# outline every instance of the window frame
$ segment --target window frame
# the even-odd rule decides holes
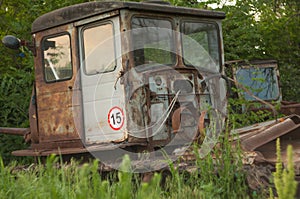
[[[157,17],[154,17],[150,15],[138,13],[137,14],[133,14],[130,18],[130,30],[133,31],[132,20],[135,18],[142,18],[156,20],[164,20],[170,22],[172,32],[176,31],[175,29],[176,27],[174,18],[167,16],[158,15]],[[177,38],[176,34],[172,34],[171,48],[169,52],[174,54],[174,55],[170,57],[172,61],[172,63],[166,64],[163,65],[171,66],[175,66],[178,64],[177,53],[178,55],[177,48]],[[134,45],[134,39],[132,34],[130,34],[130,44],[132,49],[134,48],[133,43]],[[130,53],[132,57],[133,63],[133,67],[137,67],[137,66],[134,60],[134,54],[133,49]]]
[[[99,74],[103,74],[115,71],[117,67],[117,57],[116,46],[115,35],[115,31],[114,22],[111,20],[106,20],[104,21],[100,21],[94,22],[87,24],[83,25],[80,29],[80,34],[79,32],[80,39],[81,57],[80,62],[83,69],[84,74],[88,76],[91,76]],[[106,25],[109,24],[112,26],[113,47],[114,57],[114,65],[113,69],[109,70],[106,70],[102,72],[88,73],[87,72],[86,67],[85,56],[85,52],[84,35],[84,31],[91,28],[98,27],[105,25]]]
[[[184,23],[197,23],[210,24],[215,26],[216,28],[217,34],[218,54],[219,64],[218,62],[219,72],[223,71],[222,70],[222,48],[220,30],[219,24],[214,21],[205,20],[189,19],[183,19],[181,20],[180,21],[180,37],[182,53],[181,58],[182,56],[182,62],[185,66],[190,67],[194,67],[194,66],[189,64],[185,62],[184,57],[183,39],[182,34],[186,35],[183,31],[183,27]]]
[[[72,79],[74,74],[72,52],[72,38],[70,33],[65,31],[66,32],[62,32],[48,35],[43,37],[41,41],[41,48],[42,64],[44,80],[47,83],[53,83],[65,81],[70,80]],[[62,78],[57,80],[55,79],[51,80],[47,80],[46,75],[45,64],[44,47],[44,41],[48,39],[55,38],[55,37],[66,36],[64,35],[68,36],[69,40],[70,52],[70,57],[71,73],[70,77]]]

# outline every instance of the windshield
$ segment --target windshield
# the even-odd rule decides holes
[[[207,69],[215,71],[219,71],[220,60],[219,49],[220,49],[218,37],[218,31],[217,24],[210,23],[204,22],[183,22],[181,28],[182,36],[183,56],[184,62],[187,66],[191,66],[204,69]]]
[[[175,64],[175,57],[173,44],[174,44],[172,25],[171,21],[166,20],[162,19],[153,19],[141,17],[134,17],[132,20],[132,28],[133,48],[135,66],[138,66],[148,64],[164,64],[168,65]]]
[[[268,67],[264,68],[242,68],[238,69],[236,75],[237,81],[248,89],[257,97],[264,100],[277,100],[280,94],[276,72],[274,67]],[[251,101],[256,100],[248,94],[244,92],[243,95],[245,99]]]

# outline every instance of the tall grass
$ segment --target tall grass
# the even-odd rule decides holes
[[[249,193],[245,181],[245,177],[241,167],[241,163],[238,152],[232,149],[228,139],[229,134],[227,132],[222,138],[223,145],[215,150],[204,158],[200,159],[198,152],[198,147],[194,145],[194,153],[196,157],[195,166],[196,170],[190,173],[179,171],[176,166],[176,162],[170,164],[170,169],[171,177],[167,178],[163,186],[162,183],[162,175],[156,172],[149,183],[139,181],[139,175],[128,172],[118,172],[110,178],[103,178],[99,175],[98,166],[99,161],[95,160],[90,163],[80,164],[75,161],[65,164],[60,161],[59,157],[51,156],[47,159],[45,164],[39,164],[23,169],[17,169],[16,163],[12,163],[6,166],[0,160],[0,198],[38,198],[59,198],[65,199],[72,198],[84,199],[89,198],[116,198],[120,199],[135,198],[140,199],[149,198],[153,199],[158,198],[229,198],[249,198]],[[122,163],[123,170],[130,170],[130,162],[129,157],[125,156]],[[116,180],[111,181],[112,177]]]
[[[179,184],[174,190],[179,190],[174,194],[179,196],[179,198],[189,195],[189,198],[234,198],[248,198],[253,196],[246,184],[246,175],[242,167],[242,162],[241,151],[237,145],[234,149],[229,140],[229,132],[228,131],[220,137],[220,142],[221,144],[214,148],[212,152],[203,158],[200,158],[198,146],[194,145],[194,152],[196,157],[195,166],[197,170],[191,173],[187,179],[183,176],[178,176],[173,183],[168,183],[172,186]],[[172,170],[173,176],[179,175]],[[180,183],[177,182],[179,179]]]
[[[277,138],[276,145],[276,151],[277,159],[276,168],[276,172],[273,173],[274,177],[274,182],[277,194],[278,195],[278,199],[294,199],[297,191],[297,182],[295,179],[295,171],[293,159],[293,154],[292,145],[288,145],[287,148],[287,164],[286,168],[283,168],[283,164],[281,154],[280,140],[281,139]],[[270,189],[270,199],[273,199],[274,197],[272,189]]]

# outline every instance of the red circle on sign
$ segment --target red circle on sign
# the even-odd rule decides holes
[[[113,130],[119,130],[123,127],[124,121],[124,114],[122,109],[116,106],[112,108],[111,108],[108,114],[108,122],[110,126]]]

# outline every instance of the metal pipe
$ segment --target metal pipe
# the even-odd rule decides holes
[[[18,135],[23,136],[28,133],[30,132],[30,128],[12,128],[4,127],[0,127],[0,134]]]

